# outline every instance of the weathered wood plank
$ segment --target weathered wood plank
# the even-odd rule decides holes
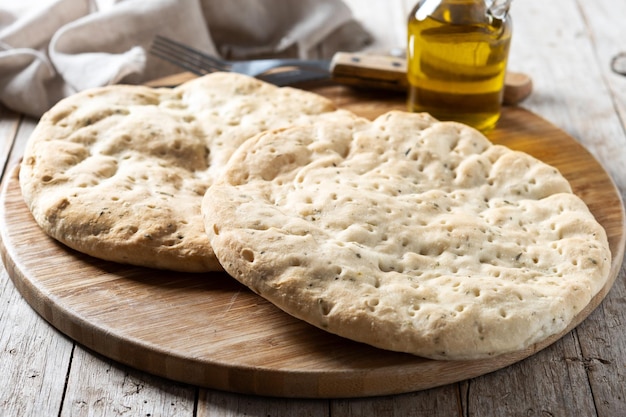
[[[610,0],[601,0],[590,2],[578,0],[578,6],[582,12],[590,32],[594,48],[594,52],[600,65],[600,69],[609,87],[617,111],[621,118],[622,124],[626,130],[626,76],[615,73],[611,68],[611,61],[617,54],[626,53],[626,44],[615,40],[626,40],[626,24],[615,22],[615,16],[622,18],[626,15],[626,2]]]
[[[460,394],[457,383],[441,387],[402,395],[364,399],[341,400],[333,401],[331,405],[331,417],[349,417],[366,416],[389,417],[401,416],[406,417],[415,416],[443,417],[464,415],[461,407]]]
[[[20,116],[0,105],[0,173],[4,173],[11,150],[13,146],[13,140],[17,133],[20,122]]]
[[[583,323],[577,330],[581,346],[581,357],[575,359],[581,361],[588,374],[591,389],[598,415],[602,417],[621,416],[626,415],[626,343],[624,335],[626,330],[626,319],[625,315],[626,307],[626,275],[623,270],[608,297],[590,317],[588,321]]]
[[[575,409],[580,416],[594,416],[596,413],[586,373],[585,364],[581,361],[575,335],[570,333],[552,346],[525,360],[503,370],[463,383],[464,407],[469,410],[469,415],[483,416],[487,415],[498,416],[565,416],[570,414],[570,410]]]
[[[527,0],[513,5],[514,31],[510,66],[532,76],[535,88],[533,93],[523,106],[546,118],[579,140],[600,160],[624,192],[622,160],[617,157],[626,155],[623,128],[616,114],[609,90],[602,75],[602,67],[606,68],[607,63],[598,61],[585,16],[573,4],[549,7],[542,0]],[[588,8],[594,9],[596,2]]]
[[[0,273],[0,355],[0,415],[12,416],[57,415],[60,409],[64,387],[63,383],[69,365],[72,342],[63,336],[36,314],[24,300],[13,285],[4,269]]]
[[[218,417],[260,416],[283,417],[289,417],[293,416],[304,417],[324,417],[329,416],[329,408],[328,401],[324,400],[306,400],[271,398],[247,396],[238,394],[227,393],[211,390],[200,390],[199,399],[197,409],[197,417]]]
[[[20,123],[17,131],[16,138],[13,144],[11,152],[7,162],[7,168],[11,169],[11,168],[19,163],[24,153],[24,149],[29,138],[32,132],[36,128],[37,120],[30,118],[23,118]]]
[[[138,416],[193,416],[196,392],[196,388],[156,377],[125,367],[77,346],[74,350],[61,417],[96,416],[108,417],[129,415]]]

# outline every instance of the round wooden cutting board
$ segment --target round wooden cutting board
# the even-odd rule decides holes
[[[224,274],[183,274],[132,267],[101,261],[68,249],[45,235],[33,220],[22,199],[16,169],[4,179],[0,204],[1,251],[5,265],[15,285],[30,305],[56,328],[83,345],[107,357],[141,370],[194,385],[236,392],[285,397],[334,398],[384,395],[415,391],[479,376],[521,360],[554,342],[580,323],[603,300],[617,276],[624,254],[624,211],[619,193],[605,171],[588,152],[571,137],[539,117],[521,108],[505,108],[499,127],[489,135],[492,140],[526,152],[559,168],[607,231],[613,256],[612,268],[607,284],[564,332],[523,351],[481,361],[437,361],[381,350],[329,334],[287,315]],[[360,94],[342,87],[324,87],[315,91],[333,98],[342,107],[371,118],[393,108],[403,109],[403,100],[397,96],[384,97]]]

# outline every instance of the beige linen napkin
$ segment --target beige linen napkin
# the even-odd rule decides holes
[[[303,58],[327,58],[339,50],[359,50],[371,42],[369,34],[355,21],[349,8],[339,0],[43,0],[0,0],[0,101],[9,108],[38,117],[63,97],[88,88],[117,83],[139,83],[182,71],[173,65],[150,55],[148,51],[153,38],[157,34],[172,38],[206,52],[233,59],[255,58],[273,56],[293,56]]]

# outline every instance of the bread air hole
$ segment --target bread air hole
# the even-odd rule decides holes
[[[378,306],[380,301],[379,300],[378,298],[371,298],[373,299],[369,299],[366,303],[368,307],[371,311],[374,311],[377,306]]]
[[[243,259],[250,263],[254,262],[255,258],[254,253],[252,250],[248,249],[244,249],[241,251],[241,255]]]
[[[335,276],[340,276],[343,272],[343,271],[342,267],[336,265],[332,267],[333,271]]]
[[[318,301],[318,305],[323,316],[324,315],[325,316],[329,314],[333,306],[325,300],[321,298],[319,298]]]
[[[396,271],[397,269],[397,267],[393,265],[387,264],[381,261],[379,261],[378,264],[378,269],[379,269],[383,272],[389,272]]]

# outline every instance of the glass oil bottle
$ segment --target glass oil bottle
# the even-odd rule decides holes
[[[492,129],[500,118],[504,82],[512,32],[511,21],[508,11],[511,0],[420,0],[409,16],[408,29],[407,73],[409,85],[408,103],[410,112],[427,112],[440,120],[455,120],[485,131]]]

